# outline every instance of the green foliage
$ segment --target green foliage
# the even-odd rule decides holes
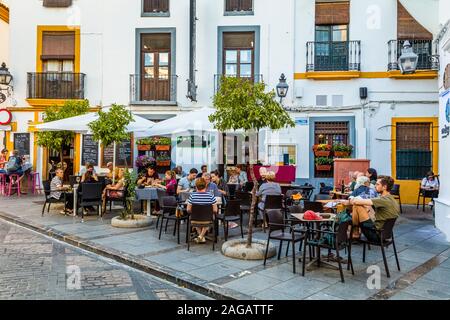
[[[320,165],[333,165],[334,162],[332,158],[324,157],[317,157],[315,160],[315,164]]]
[[[153,146],[158,145],[171,145],[171,139],[166,137],[155,137],[151,138],[142,138],[136,141],[137,145],[149,145]]]
[[[125,184],[127,197],[126,202],[126,208],[121,212],[120,216],[122,220],[126,220],[129,218],[134,219],[134,214],[133,205],[135,198],[136,194],[137,180],[137,175],[134,171],[130,172],[126,167],[124,174],[124,182]]]
[[[330,151],[332,150],[332,146],[327,144],[318,144],[313,146],[313,150],[320,151]]]
[[[132,115],[130,111],[126,110],[125,106],[119,105],[114,104],[107,112],[99,111],[98,114],[99,116],[97,120],[93,122],[88,125],[91,130],[93,134],[93,139],[96,141],[101,141],[103,147],[108,146],[115,142],[118,143],[130,137],[126,129],[130,122],[134,121]]]
[[[333,145],[332,150],[335,151],[342,152],[346,152],[351,153],[353,149],[353,146],[351,145],[347,145],[340,143],[342,144],[337,144]]]
[[[266,85],[263,83],[254,83],[245,79],[233,77],[222,77],[219,90],[215,95],[213,101],[215,107],[217,111],[213,114],[209,116],[209,120],[215,125],[215,128],[222,132],[232,130],[257,131],[263,128],[269,128],[273,130],[277,130],[286,127],[294,127],[295,123],[281,105],[275,99],[276,95],[274,91],[265,92]]]
[[[89,100],[76,101],[78,100],[67,100],[62,107],[54,106],[49,107],[45,110],[44,115],[44,121],[45,123],[64,119],[84,114],[89,111]],[[55,150],[61,150],[64,146],[68,146],[72,141],[76,133],[69,131],[50,131],[48,132],[37,132],[37,144],[40,146]]]

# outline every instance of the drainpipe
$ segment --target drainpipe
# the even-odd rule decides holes
[[[197,22],[196,13],[196,0],[190,0],[190,65],[189,72],[188,86],[187,98],[193,102],[197,102],[197,87],[195,79],[196,65],[196,20]]]

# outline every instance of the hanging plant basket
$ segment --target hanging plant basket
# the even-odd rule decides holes
[[[147,151],[151,150],[151,145],[138,145],[137,148],[140,151]]]
[[[318,150],[314,151],[315,156],[318,157],[329,157],[331,153],[331,151],[321,150]]]
[[[330,171],[332,167],[331,165],[316,165],[316,170],[319,171]]]
[[[342,158],[347,157],[349,156],[349,152],[343,151],[334,151],[334,156],[337,157]]]
[[[156,145],[155,148],[158,151],[169,151],[170,149],[170,145]]]

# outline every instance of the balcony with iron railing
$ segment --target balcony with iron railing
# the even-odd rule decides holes
[[[238,77],[242,79],[250,81],[254,83],[258,83],[263,82],[263,75],[261,74],[256,74],[248,76],[227,75],[223,74],[218,74],[214,75],[214,93],[216,93],[218,92],[220,88],[221,80],[224,77]]]
[[[306,69],[307,72],[352,71],[360,71],[361,59],[361,41],[311,41],[306,44],[307,48],[306,53],[307,64]]]
[[[178,76],[176,75],[153,77],[155,76],[136,74],[132,74],[130,77],[130,98],[131,104],[170,105],[176,105],[177,97],[177,82]]]
[[[439,71],[439,58],[437,45],[431,40],[409,40],[410,43],[414,52],[414,53],[418,55],[418,63],[416,69],[419,70],[428,70]],[[398,61],[402,53],[402,49],[404,44],[406,40],[392,40],[388,42],[388,71],[393,71],[400,70],[399,66]]]
[[[84,99],[85,77],[86,75],[82,73],[62,72],[47,72],[43,73],[27,73],[27,99],[56,99],[60,100],[71,99]]]

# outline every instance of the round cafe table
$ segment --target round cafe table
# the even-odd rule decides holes
[[[292,213],[291,216],[300,221],[305,223],[309,231],[311,229],[311,225],[315,225],[315,230],[320,230],[320,224],[326,222],[333,222],[336,216],[335,214],[327,213],[318,213],[322,216],[327,214],[327,218],[324,218],[324,217],[320,220],[306,220],[303,218],[304,214],[300,213]],[[319,260],[320,252],[320,248],[318,245],[316,248],[316,255],[306,266],[307,269],[314,265],[315,264],[319,265],[319,261],[320,261],[320,266],[324,265],[330,268],[336,269],[338,268],[334,265],[326,262],[321,259]],[[320,233],[316,232],[316,236],[315,240],[319,241],[320,239]]]

